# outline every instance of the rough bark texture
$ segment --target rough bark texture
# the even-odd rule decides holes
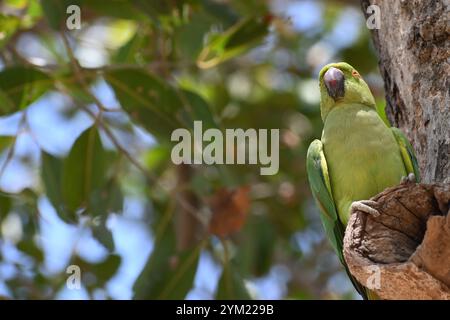
[[[409,183],[404,183],[398,186],[388,189],[371,199],[377,202],[375,208],[382,214],[376,217],[357,211],[353,213],[347,226],[344,242],[344,256],[350,271],[359,282],[376,292],[381,299],[450,299],[450,217],[449,213],[450,195],[450,184],[432,185]]]
[[[450,182],[450,75],[450,0],[361,0],[363,11],[368,16],[367,9],[368,5],[378,5],[380,9],[380,30],[372,29],[372,38],[379,55],[379,68],[385,83],[386,97],[386,112],[391,124],[403,130],[412,143],[416,152],[421,170],[422,182]]]
[[[383,299],[450,299],[450,156],[450,64],[450,0],[400,0],[396,1],[380,0],[361,0],[363,11],[368,17],[372,12],[367,12],[368,5],[377,5],[380,9],[380,30],[372,30],[373,41],[379,55],[379,68],[385,83],[386,97],[386,112],[391,124],[403,130],[413,144],[419,163],[422,182],[443,184],[423,184],[405,183],[386,190],[373,198],[377,202],[376,209],[382,214],[376,218],[357,211],[353,213],[347,226],[344,241],[344,256],[350,271],[362,284],[373,290]]]

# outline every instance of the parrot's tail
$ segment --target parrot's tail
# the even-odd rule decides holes
[[[371,290],[366,288],[366,290],[365,288],[367,300],[380,300],[380,298],[375,292]]]

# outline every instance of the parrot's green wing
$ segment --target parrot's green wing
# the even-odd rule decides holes
[[[321,140],[314,140],[310,145],[307,154],[307,170],[308,178],[312,193],[319,207],[321,215],[321,219],[327,236],[330,241],[340,260],[343,262],[342,244],[344,233],[344,229],[338,217],[337,210],[332,195],[327,163],[323,151],[323,146]]]
[[[332,195],[327,163],[323,150],[323,145],[321,141],[316,139],[310,145],[307,154],[307,171],[309,183],[314,197],[319,207],[322,221],[326,234],[341,262],[345,267],[347,274],[358,292],[365,298],[367,298],[365,289],[358,283],[350,273],[345,262],[343,255],[343,247],[344,227],[338,217],[337,210]]]
[[[414,173],[416,178],[416,182],[420,182],[420,176],[418,164],[414,151],[410,143],[400,129],[394,127],[390,127],[398,144],[400,148],[401,155],[406,169],[407,173]]]

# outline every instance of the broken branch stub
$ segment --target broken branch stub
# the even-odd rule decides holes
[[[419,184],[407,182],[388,189],[370,199],[378,203],[374,208],[380,212],[379,216],[375,217],[359,211],[353,213],[346,228],[344,240],[344,256],[350,271],[361,284],[376,292],[381,299],[450,299],[450,184]]]

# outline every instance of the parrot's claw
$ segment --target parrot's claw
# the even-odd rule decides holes
[[[354,201],[351,206],[351,213],[355,212],[356,210],[359,211],[372,215],[373,217],[377,217],[380,216],[379,210],[372,208],[378,205],[378,203],[374,201],[370,200],[362,200],[360,201]]]
[[[403,176],[401,179],[401,184],[414,183],[416,182],[416,178],[414,174],[415,173],[410,173],[406,176]]]

